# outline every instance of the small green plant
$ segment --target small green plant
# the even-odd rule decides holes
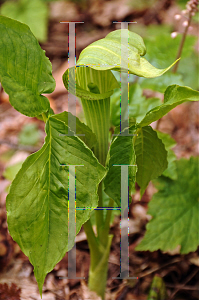
[[[15,1],[11,0],[12,1],[7,1],[1,5],[0,10],[0,14],[7,17],[11,18],[24,23],[29,26],[31,30],[36,37],[40,42],[45,42],[47,38],[48,24],[48,7],[44,0],[36,0],[32,1],[26,0],[19,0]]]
[[[19,144],[26,145],[37,145],[40,139],[40,132],[35,124],[26,124],[22,129],[19,135]]]
[[[44,118],[46,135],[45,142],[41,149],[27,158],[12,183],[6,201],[8,228],[11,235],[31,262],[41,295],[45,277],[74,245],[74,239],[68,243],[68,207],[69,165],[77,166],[73,177],[76,181],[76,206],[83,209],[76,211],[76,235],[83,225],[87,236],[90,250],[91,260],[89,275],[89,288],[94,291],[104,300],[105,293],[109,255],[112,237],[109,233],[111,214],[111,210],[107,210],[106,214],[101,210],[95,210],[97,233],[94,233],[90,219],[92,211],[98,207],[104,207],[104,190],[110,199],[108,207],[121,206],[121,167],[116,165],[129,165],[129,202],[135,189],[135,182],[140,186],[142,196],[149,182],[162,174],[168,177],[170,193],[181,188],[187,179],[182,179],[179,185],[173,180],[182,173],[183,166],[181,162],[173,165],[174,158],[172,150],[173,140],[152,128],[150,124],[165,115],[176,106],[187,101],[199,101],[199,95],[197,91],[185,86],[173,85],[168,86],[164,94],[164,103],[155,98],[150,100],[150,104],[140,108],[137,102],[134,108],[141,109],[136,121],[135,117],[129,118],[129,127],[123,129],[123,133],[128,131],[130,135],[121,135],[118,110],[113,111],[119,98],[118,92],[119,84],[112,71],[125,72],[147,78],[157,77],[163,74],[173,66],[165,69],[158,69],[151,65],[144,57],[146,50],[143,40],[139,35],[124,29],[124,34],[129,36],[129,47],[128,54],[122,58],[128,65],[127,69],[121,69],[121,29],[109,33],[105,38],[91,44],[81,52],[77,66],[66,71],[63,76],[63,81],[69,92],[78,96],[81,100],[86,120],[86,125],[77,118],[66,111],[55,115],[50,108],[49,100],[41,94],[53,92],[55,86],[51,64],[28,27],[23,24],[8,18],[0,16],[0,80],[4,89],[9,95],[11,105],[22,114],[32,117]],[[155,249],[176,246],[176,241],[168,241],[167,236],[161,237],[161,227],[156,225],[161,223],[164,228],[169,225],[164,218],[164,207],[169,210],[174,206],[171,198],[165,207],[164,197],[160,197],[160,191],[151,203],[151,213],[157,217],[149,227],[153,233],[152,237],[146,237],[138,247],[142,249]],[[184,239],[177,239],[178,244],[182,245],[183,254],[195,250],[198,242],[194,242],[192,246],[184,244]],[[133,103],[136,99],[141,97],[139,84],[134,83],[131,88]],[[162,208],[161,213],[156,215],[155,200]],[[154,236],[158,227],[160,238],[157,244]],[[76,124],[76,133],[69,126],[69,119],[71,124]],[[110,137],[109,127],[114,131],[114,136]],[[188,215],[185,222],[187,226],[191,221]],[[69,85],[69,71],[73,79]],[[196,164],[193,158],[191,165]],[[187,204],[183,209],[187,210]],[[196,205],[194,201],[193,210]]]
[[[155,275],[153,279],[149,293],[147,300],[158,300],[156,299],[163,300],[168,298],[168,296],[166,290],[166,288],[164,282],[161,277],[160,277],[157,275]]]

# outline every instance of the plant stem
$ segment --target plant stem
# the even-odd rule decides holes
[[[188,29],[190,25],[192,17],[191,12],[189,12],[188,21],[187,25],[186,26],[182,37],[181,42],[179,46],[178,52],[176,58],[176,60],[180,58],[182,53],[183,48],[185,40],[187,35]],[[171,72],[176,73],[178,68],[179,63],[179,59],[174,66],[173,71]]]
[[[46,124],[47,118],[46,113],[42,113],[43,120]]]
[[[94,265],[96,265],[98,262],[99,258],[101,255],[99,244],[99,242],[95,235],[95,234],[92,227],[91,222],[89,219],[83,226],[84,226],[84,230],[88,238],[89,248],[91,249],[92,247],[93,251],[93,252],[90,254],[95,253],[95,255],[91,256],[91,259]]]
[[[112,212],[112,210],[108,210],[106,214],[105,222],[104,225],[103,232],[104,236],[107,236],[109,232],[111,218]],[[111,199],[109,201],[109,207],[113,207],[114,205],[114,201],[115,200]]]
[[[89,100],[81,99],[84,112],[87,124],[95,134],[97,139],[97,143],[93,151],[96,156],[101,164],[105,166],[106,159],[108,151],[109,130],[110,118],[110,98],[99,100]],[[96,220],[98,237],[101,241],[103,239],[102,232],[103,222],[104,224],[103,210],[98,210],[95,212]],[[102,183],[100,183],[98,188],[98,192],[99,200],[98,207],[103,207],[102,187]]]
[[[95,211],[97,230],[97,238],[92,229],[91,223],[86,223],[85,228],[89,245],[91,258],[91,262],[89,272],[89,289],[96,292],[103,300],[105,292],[107,276],[108,266],[108,260],[112,238],[109,234],[109,227],[111,212],[107,212],[105,224],[104,225],[103,206],[103,198],[102,181],[98,188],[98,194],[99,198],[98,207],[103,209]],[[91,129],[96,136],[97,142],[94,147],[93,151],[95,155],[101,164],[105,166],[108,149],[109,134],[110,116],[110,98],[99,100],[91,100],[81,99],[84,112],[87,124]]]
[[[103,253],[100,258],[99,263],[96,265],[92,264],[92,261],[89,271],[89,289],[92,291],[94,291],[104,300],[105,294],[106,284],[107,280],[108,264],[108,260],[110,252],[111,243],[112,241],[113,235],[109,235],[107,241],[106,247],[104,247],[104,249]],[[92,249],[91,247],[91,251],[92,253]]]
[[[104,222],[103,209],[101,210],[96,210],[95,212],[97,228],[97,234],[100,241],[102,240],[102,231]],[[102,181],[99,185],[98,190],[98,196],[99,198],[98,207],[101,207],[102,209],[103,205],[102,190]]]

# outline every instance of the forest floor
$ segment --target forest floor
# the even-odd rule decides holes
[[[151,182],[141,200],[139,202],[139,187],[133,197],[129,210],[129,266],[131,274],[137,276],[138,280],[120,280],[111,278],[118,276],[120,271],[120,218],[116,215],[110,231],[114,235],[109,262],[109,268],[107,284],[106,300],[146,300],[151,283],[155,274],[160,275],[164,280],[168,294],[168,299],[194,300],[199,299],[199,279],[197,271],[199,266],[199,251],[185,255],[180,255],[179,248],[172,251],[139,252],[134,250],[143,237],[147,222],[151,219],[147,212],[148,203],[156,190]],[[129,6],[128,1],[104,1],[93,1],[88,8],[84,1],[79,1],[79,5],[75,2],[51,2],[50,7],[50,14],[48,40],[41,45],[52,62],[53,70],[53,75],[56,81],[56,88],[54,92],[47,96],[55,113],[67,110],[67,92],[62,83],[62,76],[68,66],[67,57],[68,53],[67,48],[68,39],[67,24],[60,24],[59,20],[78,21],[85,21],[85,23],[77,25],[76,45],[77,57],[83,48],[92,42],[103,37],[112,30],[118,29],[118,24],[113,24],[113,20],[128,21],[132,20],[144,25],[155,24],[171,24],[177,30],[174,17],[180,10],[175,1],[162,0],[157,3],[149,0],[152,4],[143,4],[147,1],[141,1],[141,6]],[[0,295],[2,300],[7,299],[11,300],[40,299],[38,288],[30,262],[10,236],[7,228],[6,211],[6,196],[13,174],[5,175],[5,170],[10,166],[25,160],[27,156],[36,151],[41,147],[45,137],[44,123],[36,118],[29,118],[19,113],[10,105],[8,96],[0,86],[0,233]],[[83,228],[76,237],[77,265],[77,277],[85,277],[85,280],[59,279],[60,276],[67,276],[68,260],[67,254],[47,276],[43,288],[43,300],[90,300],[87,287],[88,271],[90,258],[88,244]],[[158,125],[159,130],[170,134],[175,140],[177,144],[173,150],[176,154],[177,158],[195,156],[199,155],[198,139],[199,135],[199,116],[198,103],[192,103],[181,105],[172,110],[168,115],[162,118]],[[35,136],[31,134],[32,144],[25,145],[20,141],[29,135],[27,124],[33,125]],[[76,109],[77,116],[82,114],[82,106],[78,103]],[[149,93],[151,97],[151,91],[146,90],[145,94]],[[24,134],[24,127],[27,131]]]

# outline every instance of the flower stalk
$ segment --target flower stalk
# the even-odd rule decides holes
[[[183,11],[183,14],[188,14],[187,20],[185,24],[185,28],[182,37],[181,42],[179,46],[178,53],[177,52],[176,60],[178,60],[175,65],[172,71],[174,73],[176,73],[178,68],[179,62],[178,58],[179,59],[181,56],[184,45],[188,31],[189,27],[191,23],[192,18],[198,10],[197,6],[198,6],[199,1],[197,0],[191,0],[187,2],[186,6],[186,10]]]

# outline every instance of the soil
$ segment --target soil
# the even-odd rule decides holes
[[[85,22],[76,26],[76,52],[77,58],[83,48],[94,41],[104,37],[107,33],[118,28],[118,24],[111,23],[116,20],[127,21],[133,20],[145,25],[154,24],[176,24],[173,16],[181,11],[175,1],[166,0],[154,1],[139,1],[140,3],[130,5],[128,0],[117,0],[109,1],[101,0],[91,1],[81,0],[72,2],[64,1],[49,2],[50,11],[48,31],[48,40],[40,45],[52,62],[53,70],[53,75],[56,81],[56,88],[54,92],[47,96],[55,113],[59,113],[67,109],[67,92],[62,83],[62,75],[68,67],[67,57],[68,37],[67,24],[59,24],[60,20],[77,21]],[[129,264],[130,276],[135,276],[139,279],[131,280],[112,279],[120,274],[120,218],[116,215],[110,231],[114,235],[109,260],[109,267],[107,283],[106,300],[146,300],[152,280],[155,274],[162,277],[166,285],[169,300],[176,299],[188,299],[193,300],[199,298],[198,288],[199,284],[198,270],[199,264],[199,251],[185,255],[180,255],[179,248],[174,251],[163,252],[159,250],[154,252],[139,252],[134,250],[136,246],[144,236],[146,225],[150,218],[147,214],[148,203],[156,190],[151,182],[141,200],[139,202],[139,186],[132,200],[129,211]],[[45,137],[44,126],[43,122],[35,118],[29,118],[16,111],[9,103],[9,98],[0,85],[0,204],[0,300],[13,300],[40,299],[38,288],[34,275],[32,266],[17,244],[13,240],[8,232],[6,212],[6,200],[7,190],[10,183],[4,176],[4,172],[7,166],[23,160],[30,154],[35,152],[41,147]],[[86,277],[80,280],[59,279],[59,277],[67,277],[68,261],[68,254],[57,264],[53,271],[47,275],[43,288],[43,300],[79,300],[98,299],[90,296],[87,286],[90,257],[86,236],[82,228],[76,239],[76,255],[77,277]],[[174,150],[178,158],[199,155],[198,139],[199,135],[199,112],[197,102],[180,105],[174,109],[158,123],[158,129],[169,134],[176,140],[177,144]],[[36,125],[40,133],[40,138],[36,146],[25,145],[19,144],[19,134],[24,126],[31,123]],[[77,103],[76,112],[77,116],[82,114],[81,104]],[[151,91],[145,91],[146,95],[151,93]],[[153,127],[157,126],[156,122]]]

